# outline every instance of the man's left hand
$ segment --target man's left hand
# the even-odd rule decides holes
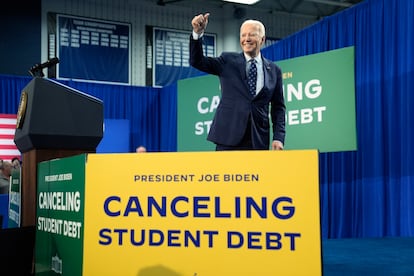
[[[272,142],[272,150],[283,150],[283,148],[284,148],[282,143],[279,141],[276,140]]]

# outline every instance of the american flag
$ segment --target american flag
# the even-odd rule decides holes
[[[0,114],[0,159],[3,159],[5,161],[11,161],[14,157],[18,157],[21,161],[20,155],[21,156],[20,152],[17,148],[14,142],[14,135],[15,133],[17,116],[14,114]]]

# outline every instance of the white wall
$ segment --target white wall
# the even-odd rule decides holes
[[[194,15],[210,11],[210,19],[208,27],[208,32],[217,34],[217,53],[219,54],[223,51],[239,51],[239,27],[244,19],[235,19],[233,5],[225,5],[221,8],[209,7],[205,5],[201,6],[199,1],[192,1],[188,6],[176,7],[171,5],[161,6],[156,5],[154,0],[42,0],[42,29],[41,56],[42,60],[47,60],[47,47],[48,43],[47,34],[47,13],[51,12],[107,20],[130,23],[132,27],[132,85],[145,86],[145,25],[183,30],[191,31],[191,20]],[[302,17],[281,13],[274,14],[261,12],[246,14],[247,17],[261,20],[265,24],[267,36],[281,38],[285,37],[315,22],[315,19],[308,17]]]

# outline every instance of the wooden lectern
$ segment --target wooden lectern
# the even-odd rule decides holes
[[[23,154],[22,162],[21,217],[21,226],[36,226],[37,166],[39,162],[76,155],[83,153],[94,153],[103,136],[103,102],[98,99],[52,80],[35,76],[23,90],[20,99],[15,136],[14,140],[17,147]]]

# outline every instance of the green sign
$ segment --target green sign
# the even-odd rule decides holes
[[[215,145],[212,143],[206,140],[215,112],[220,101],[220,85],[217,77],[209,74],[208,76],[198,77],[190,79],[180,80],[178,84],[177,133],[177,151],[210,151],[215,149]]]
[[[86,155],[80,155],[71,157],[42,162],[38,166],[37,209],[35,259],[35,267],[36,275],[54,275],[58,274],[69,275],[82,275],[83,247],[84,203],[85,179],[85,163]]]
[[[355,84],[354,77],[354,46],[276,62],[283,72],[283,83],[286,108],[286,132],[285,149],[317,149],[321,152],[330,152],[356,150]],[[205,151],[214,150],[215,145],[207,140],[207,135],[221,96],[219,80],[216,76],[209,75],[190,79],[180,80],[178,84],[178,94],[177,151]]]
[[[18,169],[14,169],[12,172],[10,183],[11,184],[9,196],[9,212],[8,227],[11,228],[16,228],[20,227],[21,217],[21,170],[20,168]]]
[[[277,62],[283,73],[284,92],[286,107],[286,132],[285,149],[317,149],[321,152],[328,152],[356,150],[355,88],[354,73],[354,46],[296,58]]]

